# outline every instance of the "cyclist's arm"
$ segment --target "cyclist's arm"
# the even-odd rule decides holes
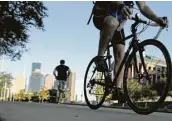
[[[159,23],[159,18],[151,9],[144,1],[136,1],[137,6],[139,7],[140,11],[143,15],[149,19],[150,19],[155,22],[158,23]]]

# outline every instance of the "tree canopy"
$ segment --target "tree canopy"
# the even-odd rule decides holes
[[[29,37],[28,30],[32,27],[34,27],[41,30],[44,30],[44,24],[43,19],[48,16],[46,12],[47,12],[47,8],[44,6],[43,2],[39,1],[1,1],[0,4],[0,55],[4,54],[5,55],[13,60],[16,60],[21,58],[23,52],[29,51],[28,50],[26,47],[26,43],[30,42],[29,41]]]

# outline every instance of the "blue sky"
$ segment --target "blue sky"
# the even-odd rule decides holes
[[[14,75],[22,74],[25,63],[26,67],[26,75],[29,76],[31,71],[31,62],[38,62],[42,63],[42,72],[46,74],[47,73],[52,73],[55,66],[59,64],[60,59],[66,59],[66,64],[70,67],[72,71],[76,72],[76,90],[78,93],[82,91],[83,79],[86,68],[91,58],[95,56],[97,53],[98,42],[99,32],[93,25],[92,20],[89,26],[87,26],[87,22],[92,8],[92,1],[84,2],[85,1],[79,2],[61,2],[55,1],[57,2],[45,2],[45,5],[48,7],[49,11],[48,10],[49,17],[45,19],[45,27],[46,31],[44,32],[34,29],[34,28],[30,30],[30,43],[26,45],[31,50],[27,53],[25,53],[20,61],[12,62],[8,60],[5,60],[4,65],[4,70],[10,72]],[[172,21],[172,17],[170,11],[172,11],[171,4],[172,6],[172,2],[146,2],[154,10],[157,15],[162,16],[167,16],[170,22]],[[171,26],[170,25],[168,32],[166,31],[163,32],[159,39],[164,42],[168,49],[171,55],[172,51],[171,45],[172,41],[171,33],[172,33]],[[156,33],[158,29],[151,27],[144,33],[139,37],[144,38],[152,38]],[[128,24],[125,31],[128,35],[129,32],[129,26],[132,24]]]

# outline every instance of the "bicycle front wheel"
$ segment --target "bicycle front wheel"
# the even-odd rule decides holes
[[[138,44],[140,49],[136,50],[133,49],[133,50],[128,59],[125,66],[124,77],[123,85],[124,91],[125,94],[127,98],[127,102],[131,109],[137,113],[146,115],[152,113],[157,110],[167,97],[171,82],[171,59],[166,47],[160,42],[156,40],[150,39],[142,42]],[[155,52],[159,52],[157,54],[153,53]],[[162,59],[160,56],[161,54],[163,57]]]

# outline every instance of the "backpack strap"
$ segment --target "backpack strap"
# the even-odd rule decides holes
[[[90,22],[93,15],[94,8],[95,4],[95,1],[92,1],[94,5],[92,10],[91,14],[87,23],[88,26]]]

